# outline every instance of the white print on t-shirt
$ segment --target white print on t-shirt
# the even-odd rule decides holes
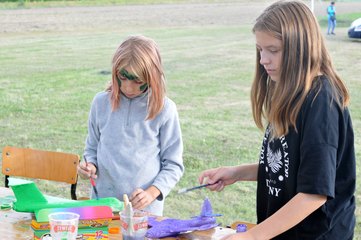
[[[265,135],[264,137],[262,146],[260,154],[260,163],[258,164],[264,164],[264,162],[265,154],[264,156],[265,148],[264,149],[265,144],[263,143],[266,143],[268,139],[269,131],[270,133],[269,126],[266,130]]]
[[[284,160],[285,172],[285,177],[288,178],[289,166],[289,155],[287,150],[288,148],[288,144],[287,144],[285,136],[281,136],[280,139],[282,145],[284,156],[283,155]]]
[[[275,139],[269,140],[270,130],[270,126],[266,130],[260,154],[260,163],[259,161],[260,166],[264,165],[264,168],[266,173],[266,185],[268,189],[268,194],[278,197],[283,185],[279,183],[282,182],[289,177],[289,162],[288,145],[285,136],[281,136],[279,139]],[[280,146],[272,151],[271,145],[274,141],[278,142],[276,146]]]
[[[267,148],[267,161],[270,168],[273,173],[277,173],[282,166],[281,158],[282,158],[281,152],[279,149],[275,152],[273,152],[268,143]],[[268,173],[268,170],[266,166],[266,170]]]
[[[268,140],[269,132],[270,132],[269,127],[267,127],[264,138],[263,137],[263,142],[260,153],[260,160],[259,164],[262,165],[266,163],[264,161],[265,157],[265,146]],[[267,169],[266,170],[267,172]]]
[[[275,181],[273,181],[266,179],[266,186],[267,186],[269,190],[268,192],[270,195],[274,195],[274,196],[278,197],[278,193],[282,190],[279,188],[273,187],[272,188],[271,183]]]

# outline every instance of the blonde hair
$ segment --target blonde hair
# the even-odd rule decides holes
[[[347,106],[349,101],[349,96],[348,91],[345,85],[334,69],[332,62],[325,45],[317,20],[306,4],[298,1],[279,1],[268,7],[257,19],[253,28],[253,32],[259,31],[268,33],[276,38],[281,40],[283,45],[280,78],[276,83],[269,78],[265,69],[260,63],[260,52],[256,49],[256,70],[251,92],[251,97],[253,116],[255,122],[258,127],[263,129],[263,119],[271,125],[272,133],[272,137],[279,137],[288,133],[289,127],[293,127],[297,132],[296,123],[297,117],[303,103],[313,85],[313,82],[319,74],[325,75],[328,79],[333,89],[333,99],[343,108]]]
[[[140,35],[128,37],[125,41],[123,41],[114,54],[112,62],[112,80],[110,84],[107,88],[107,91],[110,91],[111,95],[112,111],[116,110],[121,105],[120,94],[121,94],[117,79],[117,74],[120,70],[125,68],[133,74],[135,74],[139,79],[147,84],[151,91],[149,92],[148,99],[148,110],[147,119],[154,119],[160,112],[163,108],[165,95],[166,91],[165,86],[165,77],[158,47],[154,40]]]

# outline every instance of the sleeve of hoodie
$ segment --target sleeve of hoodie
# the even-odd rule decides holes
[[[160,128],[160,149],[161,169],[158,175],[154,181],[153,185],[159,189],[161,193],[157,199],[162,200],[166,197],[174,186],[175,186],[182,176],[184,171],[183,158],[183,146],[182,137],[178,114],[176,106],[174,102],[169,99],[165,102],[164,108],[163,123]]]
[[[97,123],[97,119],[98,113],[97,109],[99,98],[99,94],[97,94],[94,98],[92,102],[91,107],[89,114],[88,121],[88,134],[85,143],[84,155],[89,163],[93,163],[96,167],[97,165],[97,149],[100,137],[100,132]]]

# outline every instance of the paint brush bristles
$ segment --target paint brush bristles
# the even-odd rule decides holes
[[[90,181],[93,188],[93,190],[95,194],[97,201],[99,198],[98,193],[95,182],[93,178],[90,178]]]
[[[123,194],[123,198],[124,206],[125,208],[130,202],[128,197],[127,194]]]
[[[96,184],[93,178],[91,176],[90,178],[90,182],[93,188],[93,190],[95,194],[97,200],[99,199],[98,192],[96,186]],[[87,167],[88,165],[88,163],[86,159],[85,154],[83,157],[86,164]]]

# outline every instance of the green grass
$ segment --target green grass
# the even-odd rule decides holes
[[[354,12],[356,13],[341,14],[337,14],[337,27],[349,27],[353,21],[359,18],[361,18],[361,12]],[[327,26],[328,23],[327,16],[324,16],[319,19],[320,26]]]
[[[161,48],[167,80],[168,94],[177,104],[183,133],[185,174],[179,183],[167,198],[164,215],[172,217],[187,218],[199,213],[201,204],[206,195],[210,198],[215,212],[224,214],[218,221],[225,225],[237,220],[256,222],[255,201],[256,183],[250,182],[234,184],[220,193],[212,193],[206,190],[197,191],[182,195],[176,194],[177,190],[197,184],[197,177],[202,170],[223,165],[233,165],[257,161],[263,132],[257,129],[252,119],[249,96],[255,61],[255,47],[250,25],[239,25],[235,26],[218,24],[200,25],[195,23],[191,26],[164,27],[160,25],[151,27],[137,26],[127,26],[116,30],[97,28],[92,30],[64,31],[35,31],[7,33],[0,32],[0,146],[10,145],[71,152],[82,155],[87,129],[87,120],[90,103],[95,93],[103,90],[110,77],[109,73],[112,54],[122,39],[135,32],[154,38]],[[326,41],[337,70],[351,90],[351,104],[350,108],[353,119],[357,160],[357,178],[361,177],[360,163],[361,153],[361,101],[361,87],[358,68],[361,57],[359,41],[346,38],[347,27],[337,26],[337,37],[327,37]],[[68,190],[64,193],[65,185],[58,189],[56,184],[38,182],[41,189],[53,195],[69,197]],[[361,211],[359,206],[356,211],[357,219],[355,239],[361,238]],[[79,180],[79,195],[88,195],[88,181]],[[356,194],[357,206],[361,205],[361,191],[358,187]],[[350,14],[344,16],[350,20],[354,18]],[[324,33],[325,27],[320,19]]]

